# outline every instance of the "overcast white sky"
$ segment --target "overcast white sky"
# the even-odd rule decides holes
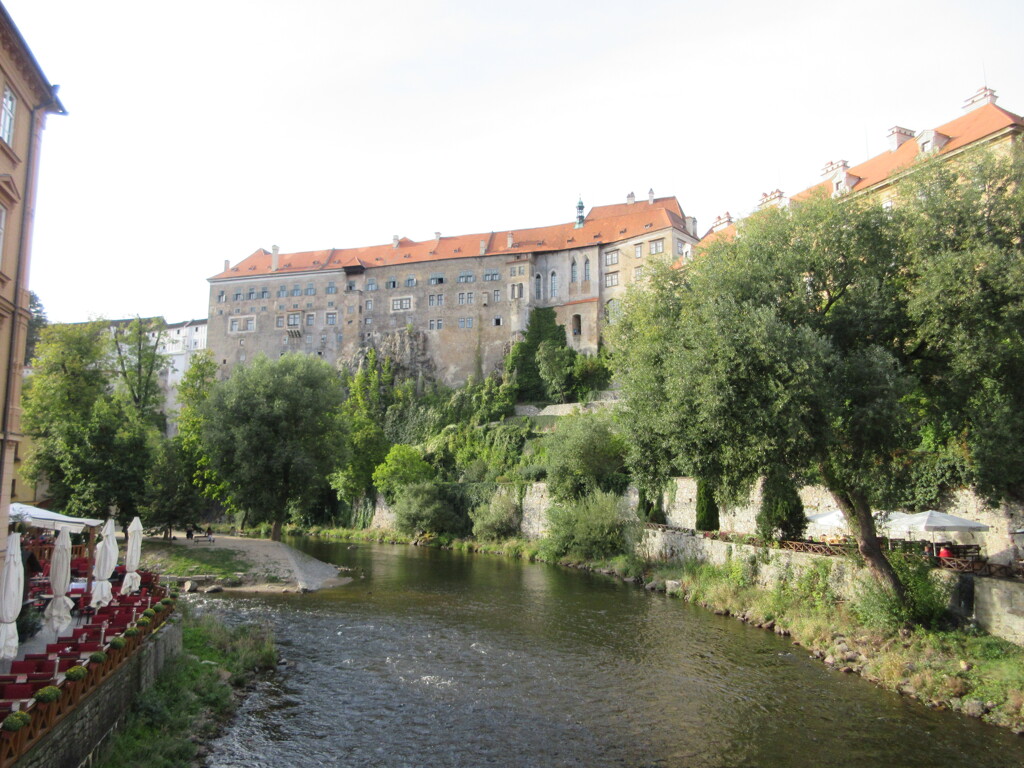
[[[763,192],[779,187],[788,195],[813,184],[826,161],[843,158],[855,163],[884,150],[887,129],[896,124],[919,130],[949,121],[986,78],[1006,109],[1024,113],[1024,4],[1019,0],[958,2],[779,0],[772,2],[570,1],[406,0],[179,0],[173,3],[113,0],[3,0],[50,81],[58,84],[68,117],[51,117],[44,135],[30,287],[39,294],[52,321],[162,314],[170,322],[207,316],[208,277],[260,248],[278,244],[283,252],[386,243],[395,233],[412,239],[548,225],[572,219],[578,194],[590,206],[623,201],[627,192],[675,195],[704,232],[719,213],[749,211]]]

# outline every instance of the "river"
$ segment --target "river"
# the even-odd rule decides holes
[[[784,638],[606,577],[497,557],[401,546],[343,544],[301,538],[290,543],[317,558],[357,569],[354,583],[310,594],[244,598],[213,595],[198,599],[236,619],[271,623],[288,668],[257,687],[225,734],[214,742],[206,764],[214,768],[323,766],[538,766],[700,768],[758,768],[819,766],[937,766],[1004,767],[1024,765],[1024,739],[960,715],[932,710],[855,677],[831,672]]]

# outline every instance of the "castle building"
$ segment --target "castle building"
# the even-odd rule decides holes
[[[0,443],[0,525],[6,532],[17,461],[20,453],[20,398],[25,348],[29,318],[28,272],[41,136],[47,114],[66,114],[54,86],[50,84],[5,8],[0,4],[0,397],[2,401],[2,439]]]
[[[930,156],[952,160],[965,151],[981,147],[990,147],[998,152],[1007,148],[1024,134],[1024,118],[998,106],[996,93],[985,85],[966,100],[963,106],[964,114],[939,126],[918,131],[898,126],[888,129],[888,150],[852,167],[846,160],[830,161],[822,169],[823,180],[790,198],[798,202],[818,193],[834,197],[848,196],[852,198],[868,196],[888,208],[896,203],[898,182],[908,173],[912,173],[914,164]],[[736,236],[736,221],[728,212],[716,218],[701,240],[703,245],[718,238]],[[777,189],[772,192],[762,194],[756,210],[787,205],[790,199]]]
[[[386,245],[295,253],[260,250],[209,279],[211,285],[207,339],[223,374],[261,352],[273,358],[296,351],[319,356],[332,363],[357,359],[361,349],[387,347],[398,339],[442,381],[454,385],[498,369],[511,344],[523,337],[532,308],[551,307],[566,329],[567,343],[579,352],[596,354],[602,329],[628,286],[641,278],[650,258],[688,257],[697,240],[696,220],[686,216],[675,197],[655,198],[652,190],[646,200],[637,201],[631,192],[624,203],[595,207],[586,215],[581,201],[574,222],[522,230],[451,236],[436,233],[433,239],[418,242],[396,236]]]

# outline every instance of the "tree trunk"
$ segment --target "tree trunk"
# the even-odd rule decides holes
[[[871,509],[864,495],[856,491],[840,491],[830,487],[830,492],[846,518],[849,526],[855,533],[859,551],[872,575],[886,588],[892,592],[901,602],[905,600],[905,588],[886,557],[878,541]]]
[[[271,540],[279,542],[281,541],[282,529],[282,524],[279,519],[275,519],[273,523],[271,535]]]

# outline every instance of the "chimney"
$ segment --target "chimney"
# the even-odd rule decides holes
[[[225,272],[229,270],[230,268],[230,261],[226,259],[224,261],[224,270]]]
[[[893,126],[888,133],[888,147],[889,151],[895,151],[905,142],[914,137],[914,131],[900,126]]]
[[[435,234],[435,242],[439,242],[441,238],[441,234],[439,231],[435,231],[434,236]]]
[[[275,273],[278,269],[279,257],[279,248],[276,244],[272,246],[271,263],[271,271]]]
[[[400,239],[401,238],[397,235],[393,235],[393,240],[392,247],[395,249],[397,249],[399,245]]]
[[[511,231],[507,233],[507,248],[511,249],[514,244],[514,233]]]
[[[633,192],[631,191],[627,196],[626,201],[628,205],[632,205],[635,204],[635,196]]]
[[[769,207],[783,207],[785,203],[783,193],[779,188],[774,191],[762,194],[762,195],[758,204],[758,209],[763,210]]]
[[[691,216],[687,216],[685,219],[687,232],[694,237],[698,237],[697,230],[697,221],[696,217]]]
[[[649,204],[653,204],[654,200],[654,192],[652,187],[650,190],[649,188],[648,198]]]
[[[838,161],[829,161],[823,168],[821,174],[823,176],[830,176],[840,170],[844,171],[849,168],[848,162],[845,160],[840,160]]]
[[[487,251],[487,240],[479,240],[479,255],[484,256]]]
[[[716,232],[721,230],[732,224],[734,220],[729,212],[726,212],[715,219],[712,224],[712,231]]]
[[[997,100],[996,92],[986,86],[982,86],[978,91],[966,100],[963,109],[969,111],[986,104],[995,104]]]

